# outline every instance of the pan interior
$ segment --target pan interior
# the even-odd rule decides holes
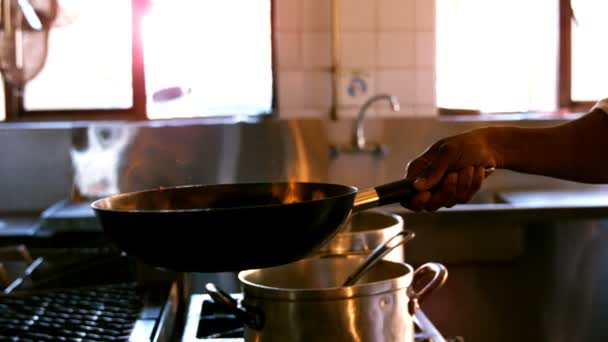
[[[353,187],[335,184],[294,182],[283,182],[279,183],[252,183],[205,185],[164,188],[146,191],[123,194],[99,200],[93,203],[94,208],[110,210],[130,211],[194,210],[223,209],[282,205],[307,202],[326,199],[339,196],[350,195],[358,190]]]

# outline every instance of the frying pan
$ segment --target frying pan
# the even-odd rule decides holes
[[[249,183],[181,186],[120,194],[100,199],[91,204],[101,226],[110,239],[123,251],[138,258],[151,266],[179,272],[224,272],[276,266],[292,262],[309,256],[331,239],[339,230],[351,213],[375,207],[406,201],[415,194],[412,179],[404,179],[394,182],[363,190],[347,185],[307,182]]]

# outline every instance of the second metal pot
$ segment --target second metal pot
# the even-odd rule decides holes
[[[404,219],[399,215],[385,212],[378,210],[368,210],[353,214],[342,229],[326,244],[314,255],[322,257],[341,255],[362,255],[368,253],[404,229]],[[397,262],[405,262],[404,246],[399,246],[383,259]]]

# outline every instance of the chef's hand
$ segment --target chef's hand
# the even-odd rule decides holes
[[[451,207],[456,204],[468,202],[480,188],[485,177],[486,168],[495,168],[497,164],[496,158],[491,148],[486,141],[483,130],[475,130],[442,139],[433,144],[420,155],[408,163],[405,178],[416,178],[414,185],[418,193],[411,201],[402,203],[403,206],[417,212],[425,210],[434,211],[442,207]]]

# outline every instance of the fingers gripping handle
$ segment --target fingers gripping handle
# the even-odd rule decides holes
[[[415,179],[403,179],[396,181],[358,192],[356,196],[353,211],[355,212],[381,206],[409,201],[416,195],[417,191],[414,186]],[[485,173],[485,177],[489,176],[491,173],[495,171],[495,168],[486,168]]]

